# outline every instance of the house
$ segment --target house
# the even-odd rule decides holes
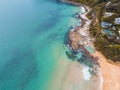
[[[108,17],[113,15],[114,13],[109,12],[105,12],[104,15],[104,17]]]
[[[119,35],[120,33],[120,28],[118,31]]]
[[[116,30],[116,27],[114,26],[112,26],[112,30]]]
[[[120,24],[120,17],[116,18],[115,19],[115,24]]]
[[[112,26],[112,23],[104,22],[101,23],[102,28],[108,28]]]
[[[100,31],[104,34],[110,35],[113,35],[113,31],[105,29],[104,29]]]

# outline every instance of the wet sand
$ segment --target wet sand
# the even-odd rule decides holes
[[[99,74],[97,75],[92,75],[86,79],[85,77],[86,73],[87,74],[90,72],[86,70],[84,70],[88,67],[76,61],[73,61],[69,59],[68,58],[65,53],[61,52],[59,55],[59,58],[56,57],[57,62],[58,60],[56,67],[55,72],[54,72],[50,81],[48,85],[49,86],[45,86],[49,89],[46,90],[101,90],[99,89],[100,85],[100,78]],[[56,52],[57,51],[60,49],[55,49]],[[67,48],[67,46],[65,49],[66,52]],[[58,52],[54,53],[56,54]],[[89,75],[86,76],[87,77]]]
[[[85,79],[83,73],[83,69],[87,67],[81,64],[76,61],[68,61],[63,58],[61,58],[61,59],[57,66],[58,66],[55,73],[54,72],[53,78],[50,83],[51,83],[48,88],[50,88],[47,90],[100,90],[99,88],[100,80],[99,82],[100,78],[99,80],[100,77],[98,76],[94,76],[96,75],[90,76],[92,77],[88,80]]]

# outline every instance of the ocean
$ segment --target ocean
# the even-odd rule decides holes
[[[50,90],[48,89],[49,83],[53,79],[53,75],[56,71],[56,68],[60,59],[58,58],[63,58],[69,62],[69,60],[64,52],[68,49],[64,43],[66,35],[72,25],[76,25],[77,21],[74,17],[73,17],[76,12],[80,12],[82,10],[78,7],[74,6],[60,2],[57,0],[0,0],[0,90]]]
[[[78,62],[75,60],[70,59],[66,54],[66,51],[69,52],[69,48],[65,45],[65,41],[67,40],[67,36],[68,32],[72,26],[78,25],[78,20],[74,17],[75,13],[82,12],[84,10],[80,7],[74,6],[69,4],[63,3],[58,0],[9,0],[11,1],[5,0],[0,0],[0,90],[100,90],[98,86],[99,86],[99,81],[97,77],[91,76],[89,65],[89,60],[85,57],[81,57],[80,61]],[[79,54],[80,56],[77,57],[83,56]]]

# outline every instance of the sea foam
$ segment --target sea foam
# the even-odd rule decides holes
[[[90,80],[91,76],[90,71],[89,73],[90,68],[88,67],[84,67],[82,71],[83,73],[84,79],[86,80]]]

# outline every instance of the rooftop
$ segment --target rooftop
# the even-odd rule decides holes
[[[116,18],[115,19],[115,24],[120,24],[120,17]]]

